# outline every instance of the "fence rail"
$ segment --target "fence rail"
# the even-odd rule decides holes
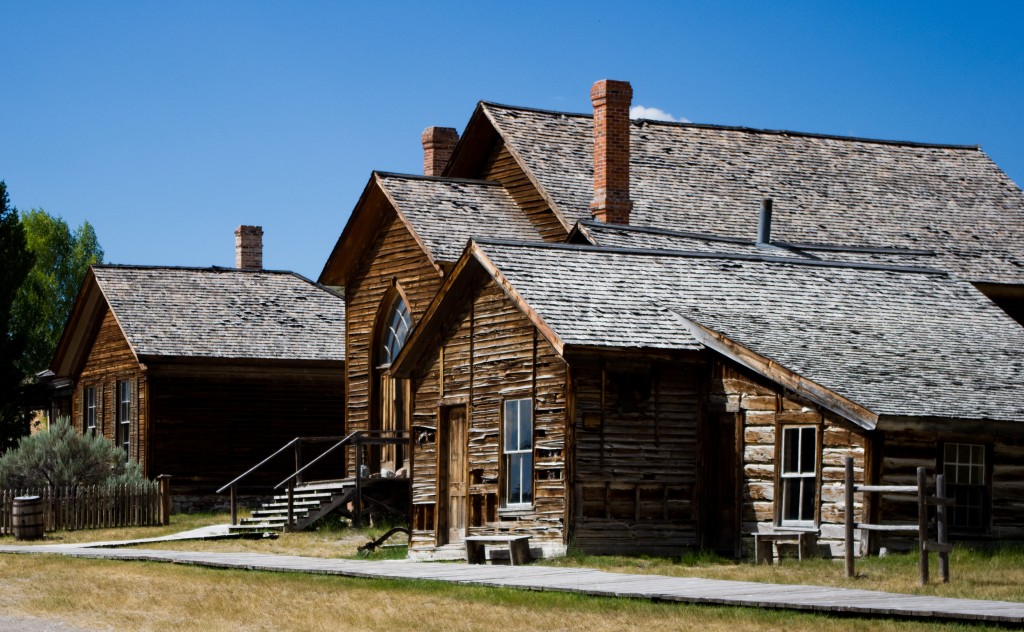
[[[15,498],[25,496],[39,496],[43,506],[45,531],[148,526],[167,524],[170,506],[169,481],[161,481],[125,485],[30,489],[0,489],[0,534],[12,534],[13,502]]]

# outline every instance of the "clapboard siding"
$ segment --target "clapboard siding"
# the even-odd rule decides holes
[[[371,354],[377,315],[384,297],[396,283],[408,301],[408,307],[414,328],[440,286],[441,277],[409,230],[398,218],[393,209],[389,207],[382,210],[386,218],[381,227],[374,235],[374,242],[361,259],[358,266],[346,283],[346,361],[347,381],[346,432],[369,429],[369,402]],[[350,473],[354,465],[354,459],[350,450],[347,460]]]
[[[501,183],[544,239],[546,241],[560,242],[564,241],[568,233],[543,197],[514,158],[505,144],[499,140],[496,144],[487,160],[480,176],[483,180],[494,180]]]
[[[564,546],[566,418],[565,363],[494,282],[488,280],[453,318],[431,361],[413,381],[414,424],[436,427],[440,404],[464,401],[469,404],[468,445],[468,534],[488,534],[499,530],[532,535],[533,544]],[[510,513],[500,510],[501,460],[500,434],[504,400],[531,397],[534,407],[534,502],[531,508]],[[414,528],[411,549],[425,551],[438,543],[433,524],[424,517],[434,515],[438,500],[437,435],[425,429],[416,443],[414,458]]]
[[[697,469],[697,436],[703,375],[701,365],[688,362],[628,362],[612,356],[603,362],[588,360],[572,361],[573,395],[575,399],[573,462],[575,493],[572,544],[578,549],[592,553],[675,554],[698,543],[696,511]]]
[[[96,430],[111,441],[116,441],[117,409],[116,386],[119,381],[127,381],[131,384],[132,398],[130,449],[130,458],[140,463],[147,476],[153,476],[148,459],[148,443],[147,375],[135,357],[112,312],[107,308],[104,312],[98,331],[88,353],[82,369],[76,378],[72,404],[72,418],[75,429],[81,432],[85,432],[84,405],[85,388],[96,388]]]

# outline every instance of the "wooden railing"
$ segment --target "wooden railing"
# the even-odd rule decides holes
[[[946,496],[945,475],[937,474],[935,478],[936,496],[928,496],[926,468],[918,467],[916,485],[856,485],[854,475],[854,459],[848,456],[845,460],[845,577],[850,578],[855,577],[854,558],[854,529],[895,533],[917,534],[919,557],[919,583],[923,586],[929,582],[929,552],[938,552],[941,582],[949,582],[949,554],[952,550],[948,532],[948,507],[955,505],[953,499]],[[854,521],[854,493],[881,493],[914,494],[908,501],[916,501],[918,508],[918,524],[882,524]],[[928,505],[936,506],[937,541],[928,540]]]
[[[13,500],[18,497],[29,496],[39,496],[43,506],[45,531],[90,529],[164,525],[168,524],[171,504],[169,477],[163,477],[158,480],[135,484],[111,486],[87,486],[33,489],[0,489],[0,534],[13,534]]]
[[[409,441],[409,433],[401,431],[362,430],[355,431],[344,437],[296,437],[241,475],[218,489],[216,493],[223,493],[226,488],[230,490],[231,525],[237,524],[237,484],[264,466],[289,448],[293,448],[296,471],[274,486],[275,491],[287,484],[288,512],[287,523],[285,529],[289,530],[294,523],[294,486],[302,484],[304,472],[321,461],[325,457],[344,446],[351,445],[357,446],[355,453],[355,489],[353,523],[356,527],[361,525],[361,516],[362,478],[359,474],[362,468],[362,450],[358,447],[366,445],[400,445]],[[335,442],[307,464],[302,465],[302,445],[304,444]]]

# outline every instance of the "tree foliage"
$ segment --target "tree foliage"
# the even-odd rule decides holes
[[[0,451],[14,444],[16,438],[26,433],[28,428],[27,417],[19,404],[24,374],[20,362],[26,345],[24,332],[13,326],[13,308],[17,294],[33,263],[33,257],[27,247],[25,232],[16,209],[10,206],[5,183],[0,180],[0,265],[4,271],[0,275]]]
[[[41,209],[33,209],[21,214],[28,249],[34,257],[34,263],[16,295],[12,313],[12,328],[25,336],[26,346],[18,365],[25,375],[30,376],[48,367],[69,315],[80,285],[90,265],[102,263],[103,253],[92,226],[87,221],[73,231],[62,218],[52,216]]]
[[[49,429],[21,439],[17,447],[9,450],[0,459],[0,488],[19,488],[66,487],[134,483],[145,480],[139,465],[126,460],[124,451],[102,436],[83,435],[75,431],[67,417],[60,417],[50,425]]]

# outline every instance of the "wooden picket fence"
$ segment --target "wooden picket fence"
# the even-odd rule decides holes
[[[153,480],[142,483],[125,485],[32,489],[0,489],[0,534],[12,534],[13,499],[23,496],[39,496],[43,502],[45,531],[150,526],[165,524],[167,510],[170,506],[169,485],[161,485]]]

